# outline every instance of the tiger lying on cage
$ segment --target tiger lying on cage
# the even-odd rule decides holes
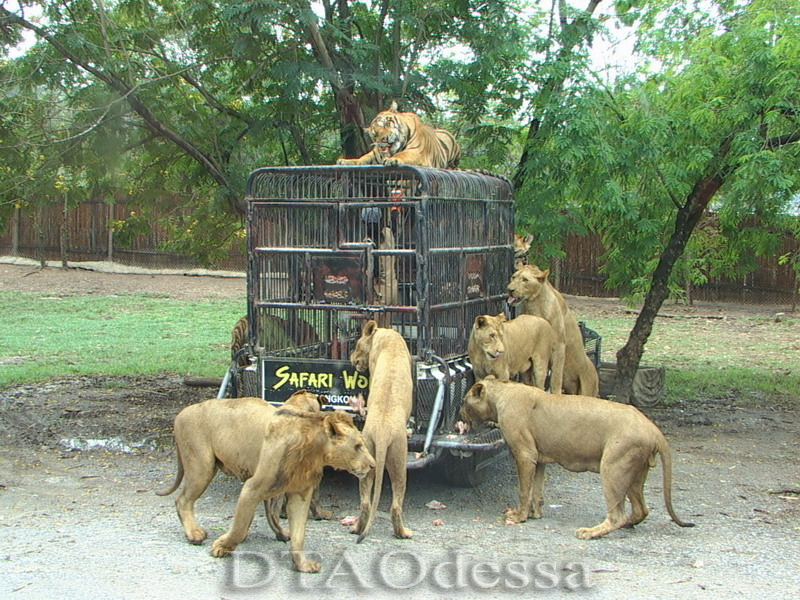
[[[458,166],[461,154],[459,145],[452,134],[442,129],[437,129],[429,125],[424,124],[416,114],[409,112],[398,112],[397,102],[393,101],[388,110],[379,112],[365,130],[373,141],[373,148],[360,158],[351,159],[341,158],[336,163],[342,165],[358,165],[381,164],[388,166],[396,166],[402,164],[426,167],[454,169]]]

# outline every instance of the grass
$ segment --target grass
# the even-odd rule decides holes
[[[105,297],[83,296],[54,296],[0,292],[0,331],[0,385],[41,381],[49,378],[89,374],[142,375],[168,372],[201,376],[223,376],[229,360],[230,329],[245,309],[241,300],[215,300],[187,302],[136,294]]]
[[[221,378],[228,364],[230,329],[245,310],[243,299],[183,302],[156,294],[131,294],[112,296],[53,296],[0,291],[0,385],[37,382],[56,377],[95,374],[127,376],[170,373]],[[666,401],[731,401],[772,402],[800,406],[800,318],[791,317],[779,322],[763,317],[740,317],[728,319],[658,318],[641,364],[667,367]],[[616,351],[625,343],[636,318],[632,315],[597,317],[589,314],[576,316],[602,335],[603,360],[614,362]]]
[[[756,403],[767,402],[800,407],[800,317],[791,317],[778,322],[768,317],[736,317],[725,319],[679,318],[657,318],[642,360],[641,365],[657,365],[666,367],[665,402],[717,400],[726,402],[735,399]],[[635,316],[608,317],[598,320],[589,315],[577,315],[603,336],[603,360],[614,363],[616,351],[624,345],[634,324]]]

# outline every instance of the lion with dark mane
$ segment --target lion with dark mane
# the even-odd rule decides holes
[[[245,480],[237,503],[233,521],[228,531],[214,541],[211,552],[214,557],[226,557],[246,538],[256,507],[262,502],[287,494],[287,513],[289,520],[290,551],[295,569],[302,572],[317,572],[321,568],[318,562],[307,559],[303,551],[306,525],[310,503],[315,489],[319,483],[325,466],[346,470],[363,479],[375,466],[375,462],[366,447],[364,438],[353,423],[352,417],[344,411],[336,410],[323,413],[313,412],[300,412],[293,408],[283,408],[265,416],[257,444],[247,444],[240,449],[252,457],[244,461],[235,452],[225,456],[212,454],[211,459],[224,471]],[[207,533],[198,527],[191,509],[178,501],[178,511],[190,542],[200,543]],[[179,450],[179,477],[170,492],[174,490],[180,482],[184,453]],[[239,472],[242,467],[253,470]],[[199,493],[206,489],[204,484]],[[204,478],[195,481],[203,483]]]

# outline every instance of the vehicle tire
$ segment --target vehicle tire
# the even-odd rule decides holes
[[[478,469],[479,463],[479,458],[483,458],[483,453],[475,452],[468,456],[459,456],[447,451],[442,459],[440,467],[442,469],[444,477],[448,484],[455,487],[462,487],[469,488],[478,487],[486,478],[487,469]]]

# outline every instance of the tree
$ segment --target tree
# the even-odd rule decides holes
[[[639,285],[644,291],[644,304],[625,346],[618,353],[616,397],[628,400],[632,383],[657,313],[668,294],[673,271],[701,217],[710,206],[730,220],[756,215],[764,222],[776,221],[800,186],[800,128],[797,124],[800,104],[800,4],[794,0],[760,0],[738,9],[724,2],[718,6],[721,17],[715,28],[705,17],[682,30],[688,35],[678,46],[658,32],[641,40],[665,64],[661,73],[621,78],[611,89],[589,81],[571,96],[560,113],[558,133],[527,162],[528,172],[563,170],[561,191],[549,186],[548,191],[559,193],[564,202],[577,202],[584,209],[588,223],[603,235],[609,281],[631,295]],[[666,22],[677,15],[667,13]]]
[[[3,117],[15,131],[0,147],[0,162],[13,173],[17,162],[38,167],[0,185],[0,204],[11,206],[62,164],[64,149],[68,147],[87,175],[89,193],[102,197],[126,197],[150,204],[163,197],[180,198],[182,211],[172,219],[174,247],[211,262],[241,225],[243,185],[251,169],[268,164],[329,164],[342,154],[351,156],[364,152],[363,125],[392,98],[400,99],[402,108],[433,113],[448,94],[461,114],[455,124],[476,128],[481,117],[511,131],[508,121],[515,108],[502,101],[525,82],[514,74],[527,59],[528,28],[518,20],[514,2],[474,0],[328,2],[256,0],[242,4],[172,0],[128,0],[118,3],[44,0],[28,3],[16,11],[0,4],[0,44],[14,45],[26,29],[39,41],[21,57],[0,64],[0,85],[5,93],[18,92],[32,101],[14,106]],[[486,139],[499,163],[499,140]],[[28,18],[29,5],[40,8],[41,19]],[[39,112],[56,115],[43,129]],[[44,187],[32,193],[57,202]],[[456,60],[443,52],[448,48],[464,54]],[[20,158],[29,154],[39,157],[38,162]]]

